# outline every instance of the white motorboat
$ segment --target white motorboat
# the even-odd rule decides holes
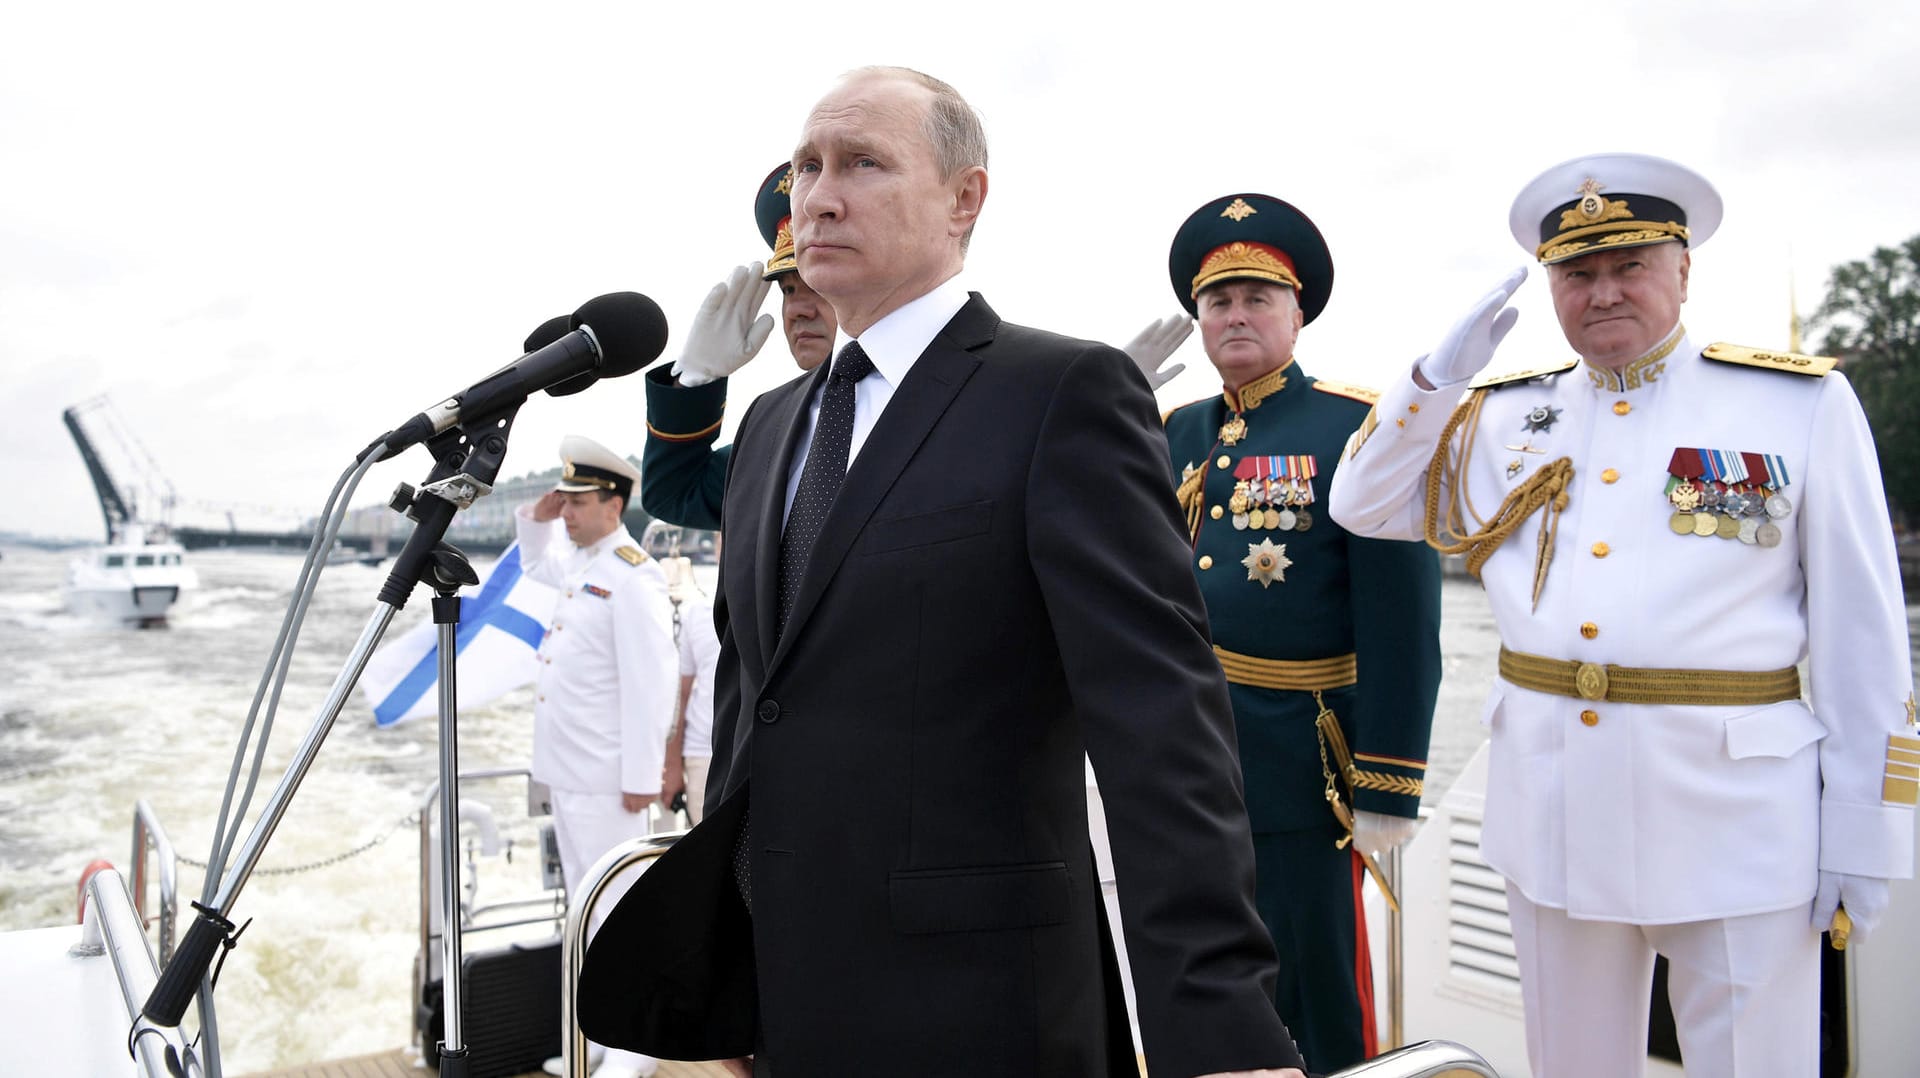
[[[76,613],[103,621],[144,627],[164,624],[169,611],[183,591],[198,587],[197,573],[186,563],[184,547],[165,539],[165,531],[129,524],[121,529],[114,542],[88,550],[70,563],[65,586],[66,605]]]

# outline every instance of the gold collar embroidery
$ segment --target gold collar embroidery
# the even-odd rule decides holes
[[[1258,407],[1261,402],[1283,390],[1287,383],[1286,372],[1294,365],[1291,356],[1286,363],[1242,386],[1237,392],[1230,389],[1222,391],[1228,409],[1235,412],[1249,411]]]
[[[1595,388],[1604,392],[1624,392],[1654,383],[1664,372],[1666,360],[1686,335],[1682,324],[1660,345],[1648,354],[1617,370],[1586,364],[1587,375]]]

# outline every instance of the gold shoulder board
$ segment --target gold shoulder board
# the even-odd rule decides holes
[[[1378,391],[1364,386],[1324,379],[1316,379],[1312,384],[1314,389],[1333,395],[1369,404],[1377,403],[1380,395]]]
[[[1837,362],[1833,357],[1803,355],[1786,352],[1774,352],[1721,342],[1716,342],[1706,347],[1702,353],[1705,358],[1723,362],[1771,370],[1821,377],[1831,371]]]
[[[1533,379],[1562,373],[1578,365],[1579,359],[1571,359],[1557,365],[1512,372],[1492,374],[1483,373],[1470,383],[1469,389],[1474,390],[1500,387],[1529,381]]]
[[[1161,420],[1164,427],[1172,415],[1188,407],[1197,404],[1218,399],[1218,393],[1174,406],[1161,413]]]
[[[649,557],[639,548],[631,546],[623,546],[614,550],[617,556],[634,566],[642,565]]]

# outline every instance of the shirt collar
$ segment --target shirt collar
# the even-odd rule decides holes
[[[1617,370],[1583,362],[1593,387],[1602,392],[1613,393],[1625,392],[1652,385],[1665,373],[1668,361],[1686,336],[1684,326],[1678,325],[1652,351]]]
[[[959,273],[927,293],[892,311],[870,327],[858,340],[879,375],[893,388],[899,386],[915,362],[939,333],[966,304],[970,297]],[[833,354],[837,358],[850,339],[843,329],[836,329]]]

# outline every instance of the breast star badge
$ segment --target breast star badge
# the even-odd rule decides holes
[[[1240,563],[1248,569],[1248,580],[1260,582],[1264,590],[1276,580],[1284,582],[1284,571],[1294,563],[1286,556],[1286,544],[1274,544],[1271,539],[1264,539],[1258,544],[1249,544],[1249,555]]]

